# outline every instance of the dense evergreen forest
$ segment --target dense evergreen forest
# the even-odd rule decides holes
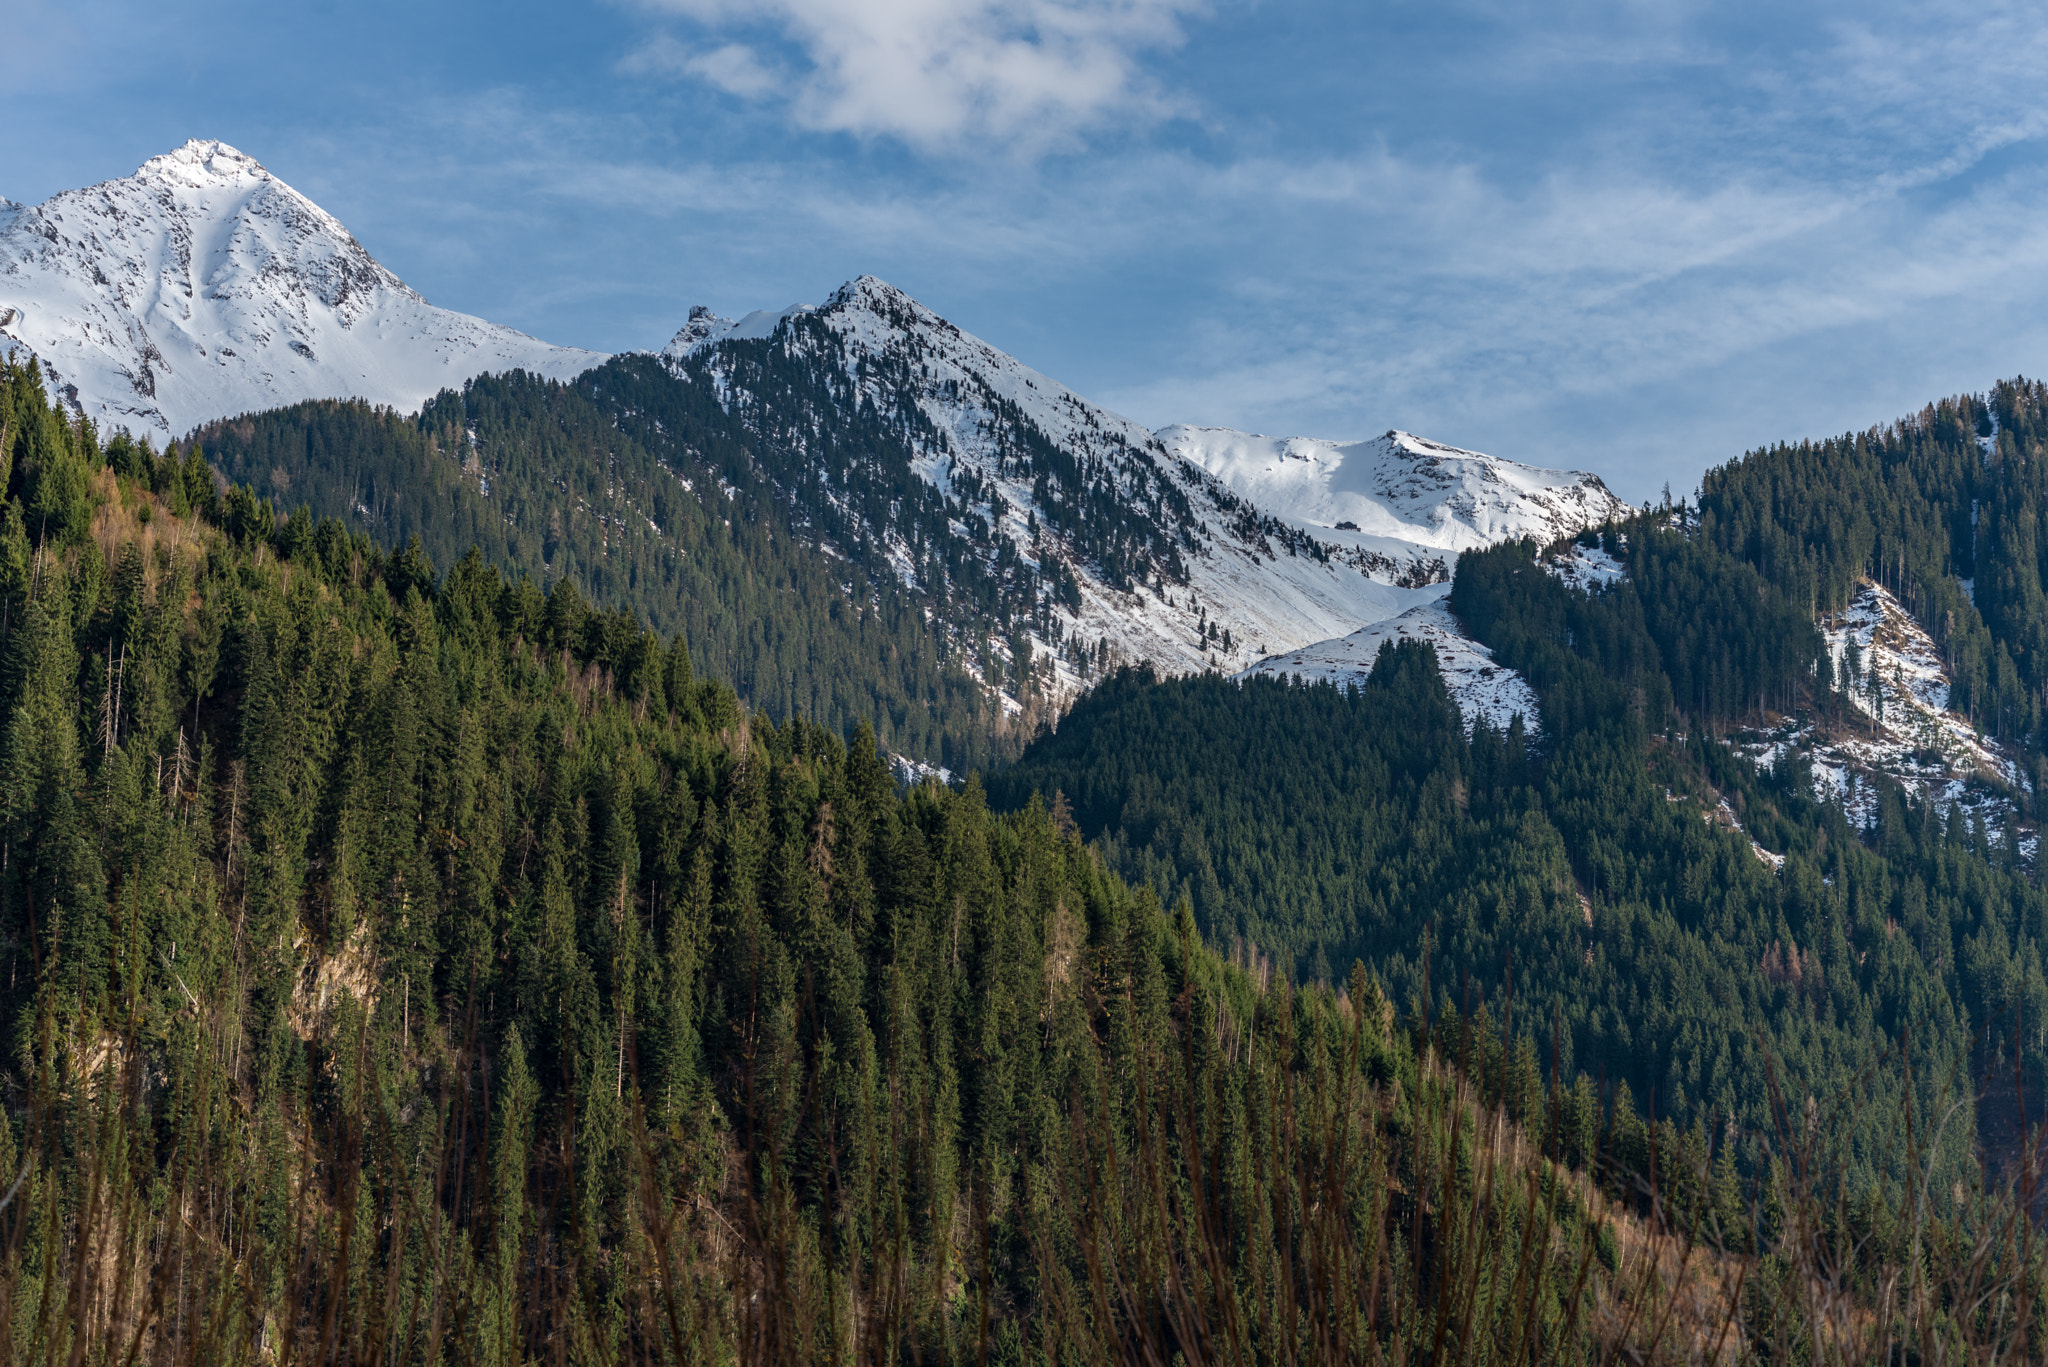
[[[1596,1362],[1618,1347],[1727,1330],[1790,1352],[1814,1339],[1812,1250],[1831,1249],[1865,1296],[1909,1266],[1923,1297],[1871,1320],[1884,1335],[2009,1345],[2039,1331],[2039,1298],[2008,1210],[1946,1191],[1902,1219],[1870,1188],[1847,1218],[1823,1186],[1771,1175],[1744,1188],[1725,1141],[1552,1080],[1529,1038],[1483,1005],[1403,1014],[1362,964],[1334,992],[1204,948],[1192,915],[1120,880],[1059,805],[994,816],[976,785],[898,789],[871,730],[768,723],[627,613],[594,611],[567,578],[545,593],[468,552],[442,574],[419,546],[390,554],[336,522],[277,521],[188,450],[166,457],[62,419],[28,371],[0,371],[0,717],[0,939],[7,957],[0,1097],[0,1351],[33,1362],[1277,1362],[1429,1357]],[[1427,652],[1390,661],[1381,686],[1423,731],[1406,766],[1426,770],[1457,730]],[[1908,1119],[1890,1165],[1935,1172],[1940,1129]],[[1736,1293],[1720,1312],[1690,1299],[1692,1258]],[[1994,1313],[1969,1300],[1989,1266],[2006,1294]],[[1527,782],[1504,751],[1494,804]]]
[[[1434,673],[1388,647],[1362,689],[1125,674],[1099,688],[991,785],[999,805],[1058,792],[1123,876],[1189,900],[1212,943],[1275,958],[1306,979],[1331,979],[1362,957],[1404,1004],[1432,991],[1439,1011],[1469,995],[1498,1003],[1512,984],[1535,1038],[1562,1023],[1561,1065],[1654,1099],[1658,1114],[1767,1135],[1773,1066],[1794,1090],[1839,1095],[1860,1087],[1871,1052],[1910,1032],[1932,1078],[2003,1077],[2024,1063],[2023,1092],[2041,1096],[2048,989],[2040,958],[2048,901],[2017,857],[2018,839],[1886,788],[1872,828],[1854,829],[1795,766],[1759,774],[1717,738],[1722,726],[1766,711],[1847,712],[1805,600],[1795,601],[1766,573],[1662,511],[1603,534],[1630,574],[1606,590],[1575,589],[1547,571],[1534,545],[1512,544],[1462,556],[1450,604],[1469,629],[1537,687],[1542,727],[1463,733]],[[2003,1086],[1990,1123],[2010,1140],[2013,1088]],[[1966,1167],[1972,1114],[1959,1112],[1951,1158]],[[1871,1107],[1872,1140],[1902,1096]],[[1751,844],[1785,858],[1780,872]]]
[[[1745,1189],[1727,1139],[1561,1079],[1490,999],[1401,1011],[1361,963],[1335,992],[1204,948],[1193,916],[1119,880],[1061,802],[993,816],[978,787],[898,790],[871,731],[766,722],[627,612],[594,610],[567,577],[545,593],[469,551],[441,574],[419,544],[391,554],[336,520],[278,519],[187,450],[166,457],[63,421],[28,371],[6,370],[0,435],[9,498],[0,521],[0,929],[8,958],[0,1172],[20,1173],[0,1207],[0,1335],[10,1359],[155,1362],[1284,1361],[1456,1355],[1511,1361],[1598,1360],[1618,1346],[1713,1333],[1685,1271],[1738,1288],[1717,1324],[1790,1353],[1815,1340],[1812,1249],[1867,1296],[1906,1266],[1927,1295],[1871,1321],[1884,1336],[2011,1345],[2041,1318],[2009,1211],[1962,1197],[1888,1216],[1885,1191],[1941,1166],[1946,1131],[1911,1119],[1874,1155],[1839,1142],[1874,1171],[1850,1207],[1778,1166]],[[1249,695],[1272,713],[1375,709],[1401,746],[1355,758],[1442,819],[1543,822],[1522,737],[1463,739],[1428,651],[1391,653],[1363,697],[1276,687]],[[1439,965],[1486,957],[1446,920]],[[1987,1265],[2020,1311],[1975,1309]],[[1090,705],[1161,687],[1125,675]]]
[[[629,356],[570,386],[517,373],[472,380],[460,395],[445,391],[414,419],[354,402],[315,402],[211,425],[190,442],[253,498],[230,517],[275,517],[270,508],[307,510],[284,534],[302,537],[330,518],[393,549],[414,542],[436,564],[450,565],[473,548],[500,572],[574,584],[585,599],[687,640],[695,658],[772,717],[804,716],[843,734],[865,719],[894,752],[963,771],[1015,750],[1000,709],[962,665],[965,657],[883,564],[834,561],[821,553],[707,389],[677,383],[651,358]],[[621,405],[647,420],[620,422]]]
[[[1255,680],[1239,687],[1211,677],[1158,682],[1131,672],[1098,689],[1061,728],[990,785],[998,801],[1057,791],[1123,876],[1189,899],[1210,942],[1316,980],[1360,956],[1410,1011],[1487,1001],[1497,1014],[1511,989],[1526,1032],[1565,1072],[1688,1124],[1733,1125],[1760,1142],[1770,1129],[1772,1080],[1825,1098],[1862,1086],[1871,1058],[1909,1029],[1925,1066],[1923,1104],[1974,1075],[1973,1030],[2010,1034],[2017,1010],[2048,1009],[2037,951],[2043,900],[1978,834],[1892,800],[1879,849],[1867,848],[1838,812],[1746,770],[1715,742],[1583,734],[1545,763],[1532,763],[1519,735],[1459,734],[1439,685],[1377,682],[1382,673],[1435,680],[1390,650],[1363,691]],[[1947,1159],[1968,1167],[1974,1113],[1956,1115]],[[1725,798],[1743,818],[1745,833],[1703,819]],[[1752,852],[1751,836],[1789,855],[1782,875]],[[1869,1114],[1877,1130],[1905,1099],[1892,1091]],[[2029,1028],[2029,1079],[2039,1076],[2039,1044]]]

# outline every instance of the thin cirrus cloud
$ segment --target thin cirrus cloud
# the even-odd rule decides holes
[[[661,74],[698,79],[726,93],[752,100],[763,99],[787,84],[787,74],[766,66],[752,47],[738,43],[727,43],[704,49],[694,49],[676,40],[673,36],[662,32],[628,55],[621,64],[623,69],[633,74]]]
[[[1154,120],[1183,108],[1146,73],[1147,55],[1183,42],[1182,19],[1197,8],[1196,0],[740,0],[653,0],[652,10],[684,20],[698,41],[659,31],[623,60],[625,71],[696,79],[745,100],[781,103],[799,125],[812,130],[898,138],[922,151],[1047,149],[1112,120]]]

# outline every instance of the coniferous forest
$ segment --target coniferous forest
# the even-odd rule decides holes
[[[633,615],[655,632],[683,635],[703,665],[773,716],[802,715],[843,734],[867,720],[890,750],[963,771],[1015,751],[1016,742],[944,633],[936,631],[877,554],[834,563],[816,552],[816,533],[796,516],[704,387],[678,384],[651,359],[628,357],[571,386],[516,373],[483,377],[428,404],[415,419],[357,402],[318,402],[210,425],[192,443],[250,498],[229,516],[277,518],[284,537],[311,536],[317,522],[332,520],[394,549],[417,543],[435,564],[451,565],[473,548],[500,571],[573,583],[591,604]],[[296,524],[270,509],[305,509]]]
[[[1604,533],[1632,576],[1604,592],[1567,589],[1521,544],[1465,556],[1452,606],[1541,696],[1541,726],[1465,730],[1427,647],[1388,649],[1361,690],[1114,674],[1011,765],[951,786],[898,784],[880,730],[949,738],[978,765],[1007,752],[933,654],[905,665],[922,618],[846,612],[777,523],[657,501],[658,460],[609,475],[668,536],[637,542],[589,510],[555,524],[539,489],[611,442],[518,378],[434,403],[417,427],[341,405],[243,419],[164,453],[65,418],[28,369],[0,368],[0,1022],[0,1355],[28,1363],[2029,1361],[2048,1337],[2024,1156],[1985,1169],[1983,1138],[2041,1094],[2041,897],[2010,843],[1892,795],[1869,830],[1720,746],[1716,730],[1754,710],[1830,707],[1805,594],[1835,582],[1736,537],[1736,475],[1717,472],[1695,527],[1660,511]],[[484,444],[495,421],[540,463],[406,511],[373,502],[425,442]],[[343,478],[389,536],[275,505],[277,492]],[[1991,659],[2032,660],[2014,605],[1979,628]],[[1978,554],[2017,606],[2028,592],[2015,550]],[[1923,526],[1906,495],[1874,525]],[[1743,833],[1701,819],[1727,800]]]

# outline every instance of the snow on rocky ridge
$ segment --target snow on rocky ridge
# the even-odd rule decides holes
[[[1368,443],[1283,442],[1215,429],[1175,427],[1156,433],[1101,407],[955,326],[884,281],[861,276],[818,307],[756,312],[735,322],[697,309],[662,354],[681,375],[704,363],[723,386],[716,348],[728,340],[797,337],[793,321],[811,316],[834,338],[835,361],[883,412],[902,399],[876,378],[893,359],[937,437],[916,453],[915,472],[940,492],[989,489],[990,555],[1008,549],[1036,572],[1058,563],[1080,583],[1079,607],[1060,605],[1032,635],[1035,657],[1051,659],[1050,689],[1068,695],[1088,677],[1074,647],[1107,642],[1112,659],[1147,660],[1163,671],[1240,670],[1264,656],[1335,641],[1439,599],[1460,550],[1526,534],[1548,543],[1626,509],[1594,476],[1541,470],[1396,433]],[[1132,511],[1161,513],[1161,487],[1177,489],[1187,499],[1185,574],[1119,589],[1048,529],[1077,491],[1034,481],[1013,454],[1039,437],[1078,460],[1090,480],[1110,478]],[[1299,463],[1308,474],[1261,475],[1260,460]],[[914,582],[913,556],[903,547],[902,573]],[[1439,609],[1432,630],[1453,629]]]
[[[1397,430],[1364,442],[1269,437],[1226,429],[1175,425],[1160,429],[1158,439],[1176,456],[1203,469],[1263,509],[1308,529],[1345,553],[1347,559],[1396,583],[1446,582],[1458,552],[1524,536],[1545,544],[1629,511],[1594,474],[1543,469],[1437,443]]]
[[[2018,764],[1950,707],[1950,681],[1938,646],[1906,609],[1880,584],[1865,580],[1843,612],[1824,615],[1819,622],[1838,676],[1854,665],[1849,695],[1862,724],[1823,736],[1812,725],[1789,720],[1770,731],[1737,736],[1739,747],[1761,763],[1774,767],[1797,755],[1811,763],[1817,795],[1840,803],[1853,825],[1867,825],[1876,812],[1879,775],[1895,780],[1918,801],[1933,800],[1944,812],[1958,808],[1986,824],[1994,840],[2017,813],[2011,795],[2024,791],[2026,781]]]
[[[478,374],[519,368],[566,379],[606,360],[604,355],[547,344],[510,328],[432,306],[373,258],[338,221],[244,154],[220,142],[195,140],[147,162],[131,176],[63,193],[31,208],[0,200],[0,345],[23,344],[40,359],[50,391],[100,424],[164,438],[180,436],[206,421],[316,398],[359,397],[405,410]]]

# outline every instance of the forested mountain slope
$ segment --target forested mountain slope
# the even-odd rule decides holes
[[[1502,1001],[1512,985],[1518,1015],[1547,1040],[1555,1022],[1561,1063],[1655,1097],[1658,1113],[1767,1134],[1777,1085],[1826,1097],[1858,1090],[1871,1055],[1909,1033],[1929,1072],[1968,1095],[2020,1055],[2031,1094],[2045,1078],[2039,1032],[2017,1026],[2048,1008],[2039,947],[2048,903],[2014,850],[1967,816],[1886,788],[1866,829],[1850,825],[1795,765],[1759,775],[1716,734],[1763,705],[1828,713],[1851,705],[1838,691],[1812,688],[1822,643],[1809,618],[1755,571],[1660,514],[1608,532],[1608,548],[1628,572],[1590,590],[1553,575],[1526,542],[1464,555],[1449,606],[1499,661],[1529,678],[1541,698],[1541,735],[1477,726],[1466,742],[1436,678],[1389,644],[1360,688],[1124,676],[1100,688],[991,786],[1000,804],[1060,793],[1123,875],[1190,899],[1207,935],[1313,979],[1361,956],[1399,1001]],[[1903,1098],[1871,1105],[1868,1146]],[[1954,1123],[1970,1132],[1967,1098]]]
[[[1486,1010],[1402,1016],[1362,966],[1333,994],[1205,950],[1190,915],[1121,882],[1056,809],[992,815],[976,785],[898,790],[866,729],[852,743],[803,720],[771,726],[625,613],[595,614],[566,580],[544,596],[469,553],[440,573],[417,547],[391,555],[338,524],[269,526],[190,451],[172,461],[63,422],[27,373],[5,371],[0,553],[0,950],[5,956],[0,1172],[19,1174],[0,1213],[0,1344],[11,1358],[155,1363],[424,1362],[1279,1362],[1420,1356],[1594,1363],[1728,1323],[1783,1352],[1808,1332],[1805,1240],[1734,1299],[1704,1300],[1773,1229],[1750,1219],[1727,1144],[1580,1084],[1546,1088],[1534,1041]],[[1875,1279],[1926,1244],[1934,1284],[1972,1274],[1971,1207],[1943,1180],[1927,1220],[1873,1224],[1886,1186],[1830,1230]],[[1426,651],[1406,648],[1375,675],[1414,744],[1403,771],[1439,768],[1464,745]],[[1766,1184],[1773,1219],[1828,1212],[1819,1188]],[[1865,1319],[1875,1345],[1927,1316],[1898,1305]],[[1518,800],[1511,754],[1474,808]],[[2003,1321],[1940,1331],[2010,1345]]]
[[[2042,477],[2043,442],[2048,440],[2048,388],[2023,378],[1999,383],[1988,396],[1957,396],[1893,424],[1828,440],[1762,448],[1704,477],[1699,508],[1701,535],[1754,565],[1788,596],[1820,610],[1843,609],[1865,577],[1883,584],[1932,630],[1956,671],[1957,702],[1990,733],[2019,740],[2038,737],[2043,680],[2048,678],[2048,594],[2034,529],[2048,491]]]
[[[1438,597],[1457,549],[1540,528],[1548,539],[1606,519],[1621,507],[1595,476],[1535,469],[1406,437],[1345,456],[1321,443],[1324,473],[1342,466],[1340,516],[1304,506],[1272,482],[1245,484],[1226,461],[1219,476],[1184,439],[1171,444],[965,332],[886,282],[861,276],[820,304],[730,322],[696,313],[663,355],[681,380],[710,390],[750,436],[761,469],[828,546],[879,576],[894,572],[925,595],[960,631],[983,676],[1008,686],[1025,677],[1062,699],[1111,663],[1149,661],[1163,672],[1241,668],[1264,655],[1345,634]]]
[[[857,280],[826,305],[735,328],[701,317],[663,357],[622,356],[563,385],[520,374],[481,377],[428,403],[416,420],[359,405],[317,403],[210,424],[194,437],[225,473],[283,509],[304,505],[396,547],[415,535],[440,563],[475,545],[501,570],[572,579],[593,601],[632,608],[660,630],[677,630],[752,703],[780,717],[800,713],[840,731],[870,715],[891,750],[956,772],[1009,757],[1085,682],[1121,662],[1147,659],[1166,672],[1249,664],[1279,645],[1314,642],[1442,597],[1441,575],[1359,561],[1338,531],[1271,517],[1143,432],[977,342],[880,282]],[[1487,541],[1511,525],[1570,530],[1619,506],[1589,477],[1575,477],[1558,507],[1479,501],[1461,484],[1416,486],[1401,505],[1425,533],[1431,509],[1453,518],[1456,545]]]
[[[707,394],[675,383],[648,358],[623,358],[573,387],[521,374],[485,377],[433,400],[416,420],[362,404],[315,403],[208,426],[194,440],[230,479],[258,490],[281,509],[306,507],[315,519],[334,518],[394,549],[416,539],[434,563],[451,564],[473,547],[504,573],[569,583],[595,604],[635,615],[661,633],[681,633],[703,665],[772,717],[804,716],[842,735],[868,719],[892,752],[961,770],[1015,751],[1012,735],[1032,718],[1011,724],[893,576],[871,581],[858,566],[824,557],[798,530]],[[651,447],[619,427],[618,416],[650,386],[663,404],[654,419],[634,425]]]
[[[2048,1325],[2014,1204],[1970,1192],[1968,1103],[1954,1110],[1962,993],[2039,984],[2003,939],[2006,907],[2039,919],[2015,876],[1960,831],[1886,817],[1881,851],[1745,776],[1704,740],[1658,744],[1660,636],[1674,619],[1731,643],[1782,633],[1771,597],[1678,535],[1631,527],[1632,582],[1678,585],[1661,599],[1570,589],[1517,545],[1466,557],[1459,609],[1545,693],[1547,764],[1483,726],[1467,742],[1427,647],[1389,647],[1361,692],[1116,675],[1071,730],[1135,709],[1184,754],[1175,791],[1217,793],[1219,756],[1300,769],[1288,796],[1338,834],[1332,878],[1371,841],[1380,901],[1354,930],[1394,976],[1353,965],[1339,987],[1292,984],[1265,953],[1205,948],[1192,911],[1125,884],[1057,803],[992,814],[977,783],[898,790],[870,731],[769,723],[625,610],[595,611],[567,578],[543,593],[470,551],[441,571],[418,545],[391,553],[336,519],[278,521],[187,449],[163,458],[50,409],[32,371],[0,368],[0,392],[0,1154],[0,1352],[31,1361],[209,1362],[1277,1362],[1438,1359],[1599,1363],[1726,1336],[1793,1361],[1823,1332],[1851,1359],[2025,1352]],[[1647,749],[1672,782],[1721,781],[1756,834],[1791,853],[1781,882],[1637,768]],[[1670,984],[1732,983],[1753,1050],[1710,1065],[1713,1098],[1683,1090],[1726,1026]],[[1617,1025],[1682,1077],[1669,1093],[1572,1071],[1622,1051]],[[1383,911],[1421,890],[1443,902],[1418,964]],[[1769,1052],[1794,1102],[1759,1124],[1741,1083]],[[1245,742],[1342,730],[1338,766]],[[1777,915],[1758,985],[1722,977]],[[1180,829],[1233,852],[1242,808]],[[1934,939],[1983,909],[1953,977]],[[1585,1013],[1555,1000],[1569,963],[1588,960]],[[1857,1046],[1911,1025],[1909,1066]],[[1745,590],[1703,615],[1685,591]],[[1596,902],[1581,946],[1573,877]]]

